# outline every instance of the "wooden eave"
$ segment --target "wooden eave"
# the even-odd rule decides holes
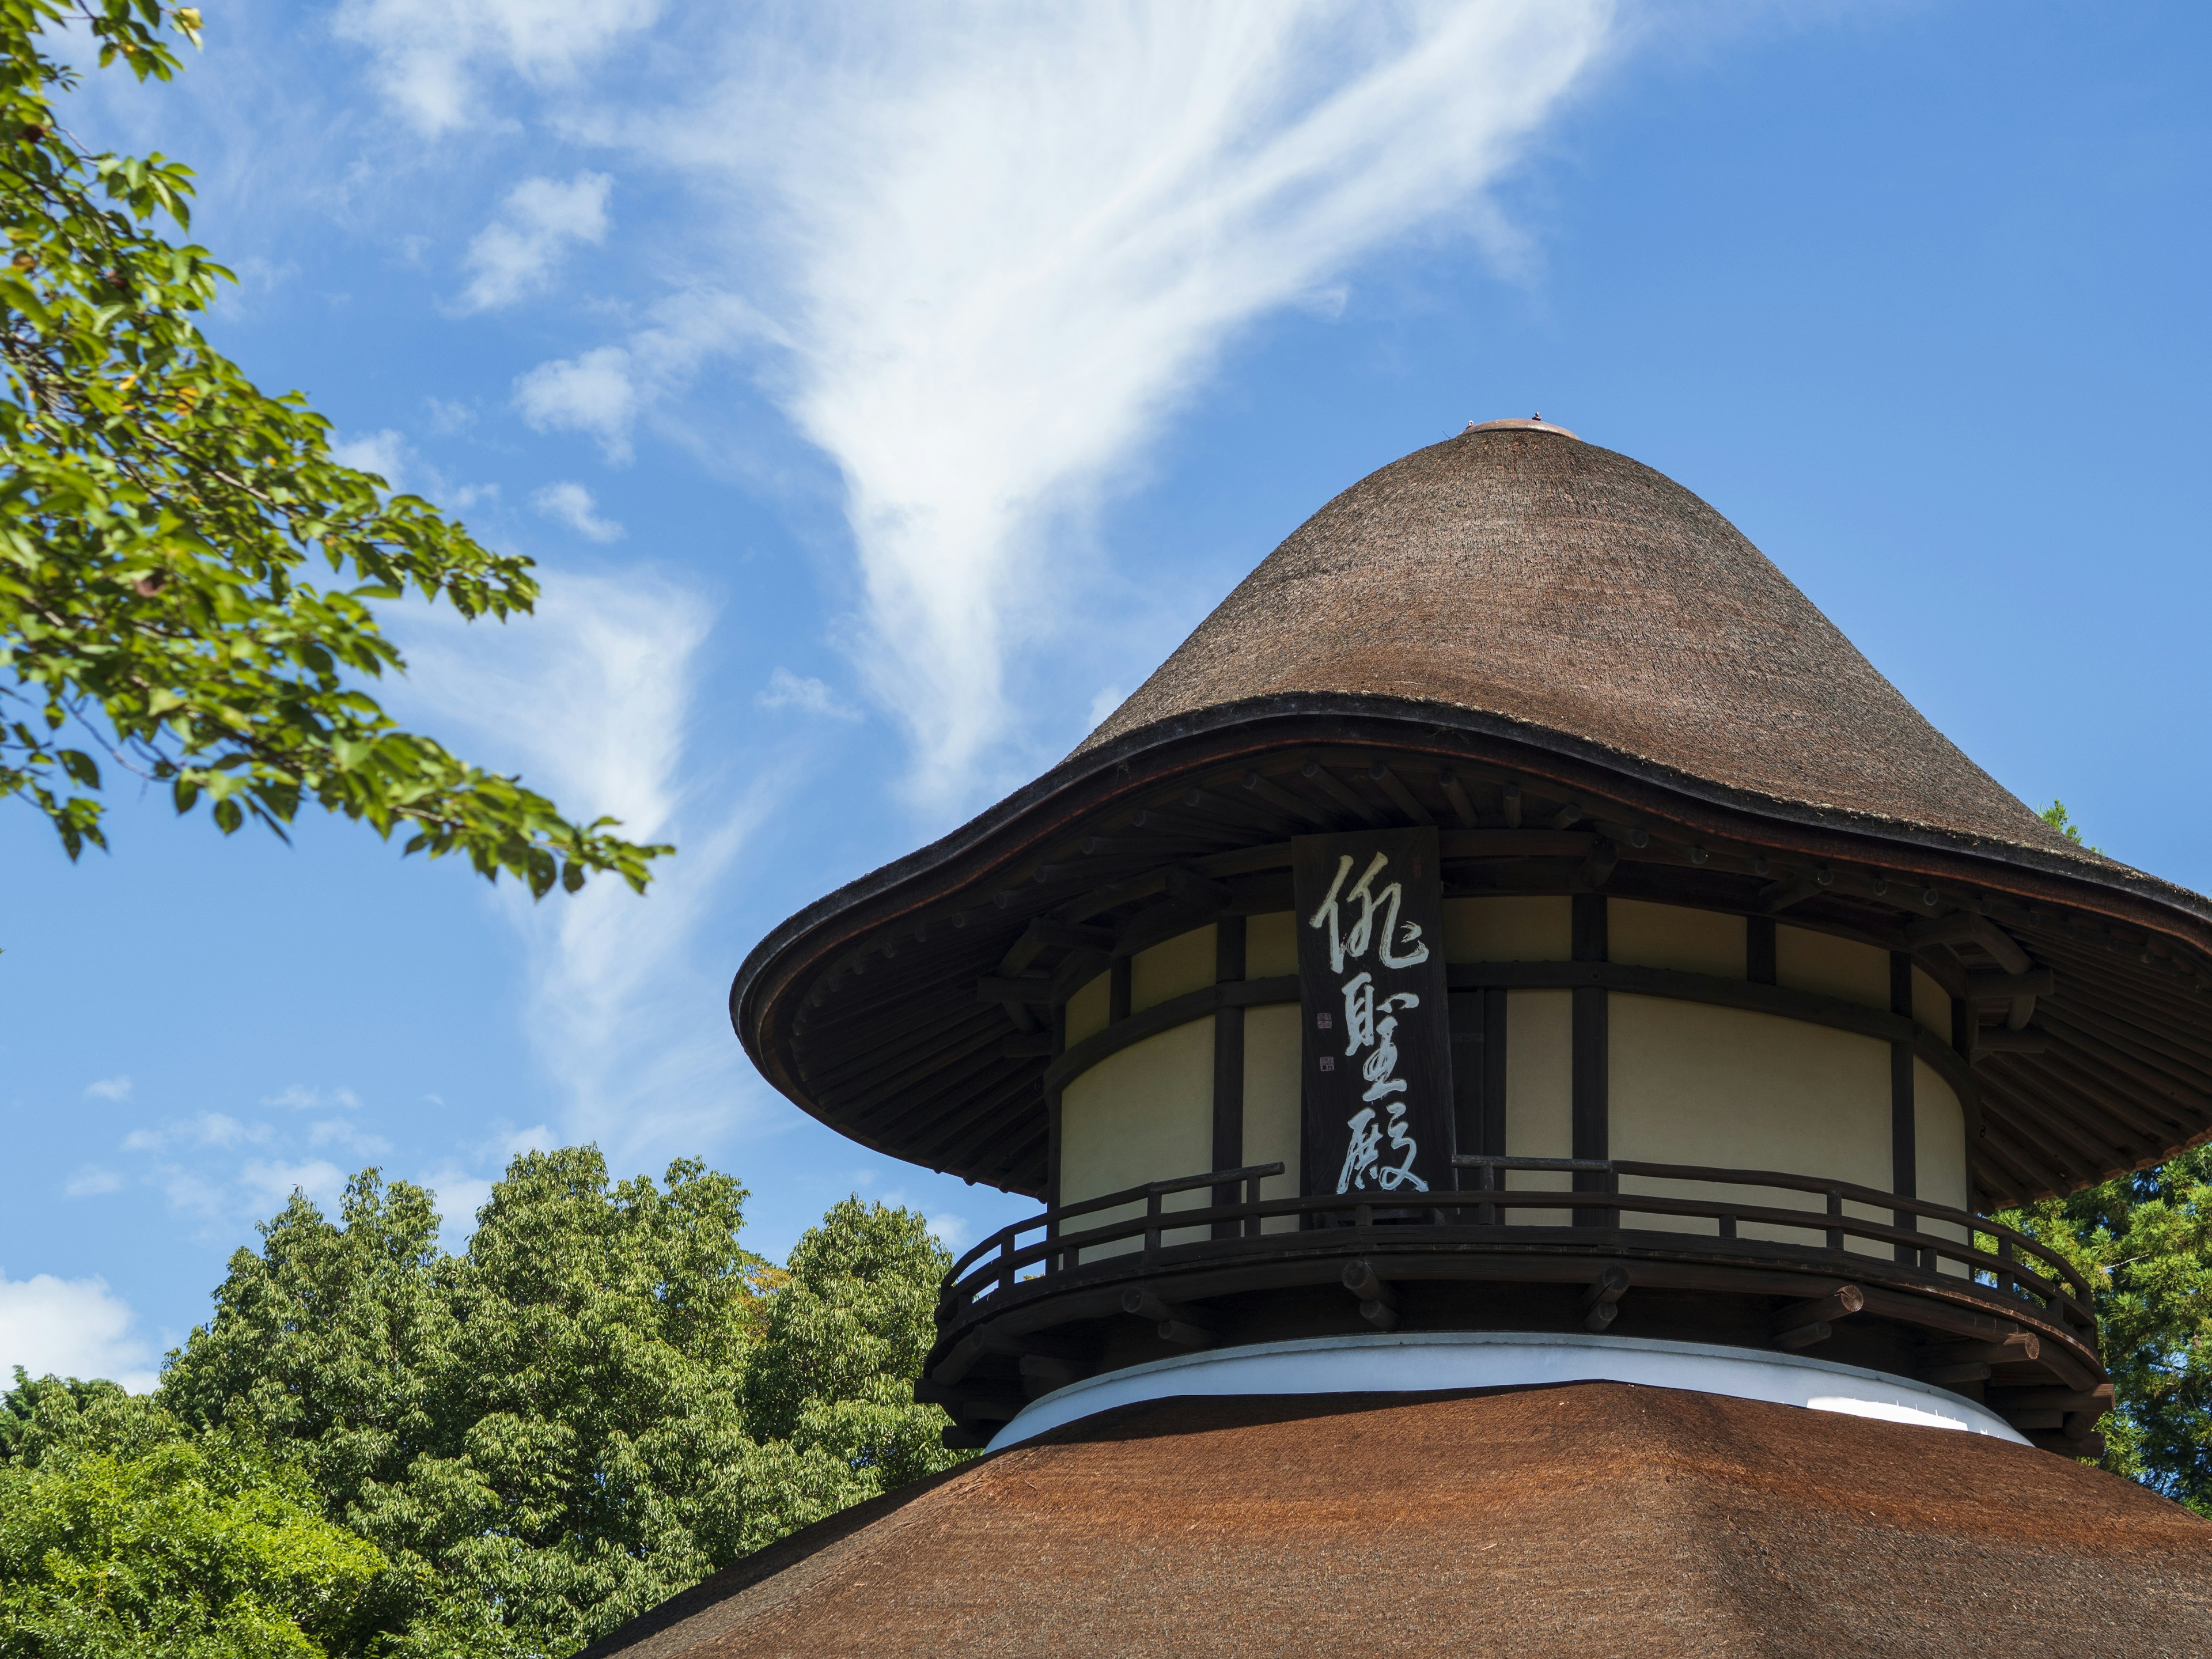
[[[828,896],[785,922],[756,948],[732,983],[731,1018],[750,1055],[777,1090],[830,1127],[888,1154],[1013,1191],[1043,1194],[1053,1006],[1112,960],[1220,915],[1288,908],[1288,873],[1277,851],[1300,832],[1427,822],[1443,830],[1449,892],[1603,890],[1787,920],[1914,956],[1954,996],[2008,981],[2022,958],[2056,976],[2023,1032],[2006,1032],[2007,1004],[1980,1005],[1973,1036],[2008,1048],[1974,1066],[1981,1133],[1972,1151],[1977,1200],[1991,1206],[2069,1190],[2158,1161],[2212,1134],[2212,904],[2199,896],[2115,863],[1742,795],[1595,745],[1505,720],[1406,700],[1293,695],[1166,721],[1075,757],[953,834]],[[1929,944],[1927,922],[1978,917],[1981,932]]]

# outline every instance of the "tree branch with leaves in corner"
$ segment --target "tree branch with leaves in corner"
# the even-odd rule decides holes
[[[490,551],[433,507],[331,457],[329,424],[296,392],[272,398],[208,343],[197,324],[230,275],[200,247],[163,237],[159,222],[188,232],[192,173],[170,159],[94,154],[60,124],[54,104],[78,79],[50,50],[63,28],[89,33],[101,64],[164,82],[179,69],[172,37],[198,44],[199,13],[147,0],[0,0],[0,796],[21,796],[46,813],[73,860],[89,844],[106,847],[100,794],[118,773],[166,789],[179,815],[205,805],[224,834],[256,821],[282,836],[306,802],[404,837],[405,853],[461,854],[488,879],[507,872],[539,896],[605,872],[644,890],[653,860],[673,849],[621,840],[611,817],[579,824],[514,778],[477,769],[390,719],[368,689],[406,665],[374,610],[413,592],[473,620],[529,612],[538,592],[528,559]]]

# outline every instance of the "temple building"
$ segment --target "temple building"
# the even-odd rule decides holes
[[[1487,422],[1361,480],[1301,526],[1067,760],[956,832],[802,910],[751,952],[731,993],[735,1029],[766,1078],[824,1124],[890,1156],[1034,1197],[1039,1212],[968,1250],[945,1280],[918,1398],[944,1404],[949,1443],[991,1454],[794,1535],[620,1632],[594,1651],[644,1654],[1893,1653],[2212,1652],[2212,1526],[2086,1463],[2111,1399],[2090,1284],[1991,1212],[2154,1164],[2212,1134],[2212,904],[2057,834],[1946,739],[1719,513],[1654,471],[1534,418]]]

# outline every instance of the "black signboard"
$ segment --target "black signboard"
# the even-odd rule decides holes
[[[1293,838],[1292,845],[1304,1036],[1305,1188],[1310,1194],[1402,1194],[1448,1190],[1455,1187],[1451,1053],[1437,831],[1431,828]]]

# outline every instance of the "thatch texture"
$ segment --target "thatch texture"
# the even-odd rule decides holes
[[[1077,753],[1162,720],[1222,705],[1293,693],[1403,698],[1498,716],[1592,743],[1632,761],[1756,797],[2086,858],[1935,729],[1774,565],[1702,499],[1640,462],[1565,435],[1522,427],[1474,430],[1383,467],[1331,500],[1261,563]]]
[[[970,1656],[1425,1656],[1664,1659],[1692,1655],[1885,1659],[2196,1655],[2212,1644],[2212,1525],[2131,1484],[2057,1456],[1989,1438],[1695,1394],[1595,1383],[1475,1395],[1171,1401],[1072,1427],[817,1525],[749,1559],[590,1650],[587,1659]]]

